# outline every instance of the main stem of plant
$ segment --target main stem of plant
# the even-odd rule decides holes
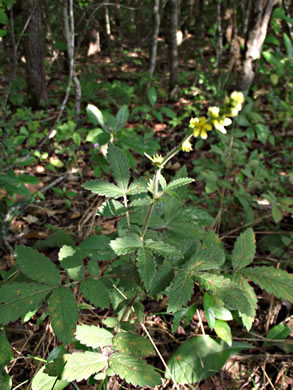
[[[160,180],[161,172],[165,165],[180,151],[182,147],[182,145],[185,141],[189,141],[190,139],[193,135],[189,134],[181,143],[170,151],[165,157],[156,172],[154,177],[153,194],[153,199],[151,204],[147,212],[145,222],[143,226],[141,235],[141,239],[143,242],[150,220],[151,216],[157,200],[160,196],[159,191],[159,184]]]

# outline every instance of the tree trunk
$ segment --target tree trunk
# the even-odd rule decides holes
[[[149,67],[150,79],[151,77],[152,79],[156,64],[157,49],[158,43],[158,38],[160,27],[160,0],[153,0],[153,30],[151,43],[150,60],[150,69]]]
[[[253,0],[250,18],[250,23],[248,29],[248,38],[246,42],[246,49],[244,57],[242,64],[241,74],[238,85],[238,89],[245,91],[249,91],[255,76],[255,61],[261,57],[261,53],[264,41],[266,37],[269,22],[273,7],[277,0]]]
[[[29,19],[24,41],[26,65],[26,73],[28,92],[32,108],[39,108],[42,102],[47,99],[47,92],[45,75],[44,64],[44,55],[43,38],[41,24],[42,26],[41,13],[41,1],[37,0],[23,0],[22,4],[23,10],[23,21],[24,25]]]
[[[177,39],[178,17],[178,4],[177,0],[170,0],[170,33],[169,31],[170,37],[169,49],[170,55],[169,53],[170,69],[169,92],[169,97],[171,100],[176,99],[177,92],[178,88],[177,82],[178,78],[178,52]]]

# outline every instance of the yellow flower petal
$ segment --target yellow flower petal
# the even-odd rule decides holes
[[[202,130],[200,135],[202,139],[206,139],[208,135],[207,134],[205,130]]]

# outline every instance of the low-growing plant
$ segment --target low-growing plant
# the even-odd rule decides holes
[[[76,245],[73,238],[59,231],[47,245],[59,245],[58,264],[54,264],[50,259],[36,249],[43,247],[38,242],[34,249],[21,245],[15,248],[15,261],[20,273],[3,281],[0,290],[0,322],[3,326],[25,316],[29,312],[35,313],[45,301],[53,329],[59,341],[65,345],[72,343],[77,351],[71,353],[62,345],[51,352],[44,367],[37,373],[32,382],[32,390],[63,389],[71,382],[86,380],[91,384],[98,382],[106,384],[108,376],[116,375],[133,385],[154,387],[161,384],[161,372],[143,358],[157,353],[163,364],[164,376],[176,383],[191,384],[208,377],[220,369],[231,354],[250,348],[249,344],[233,342],[229,321],[236,317],[248,331],[252,328],[257,306],[257,297],[250,281],[279,298],[293,302],[293,278],[283,269],[253,264],[256,248],[254,231],[250,228],[242,232],[235,242],[231,253],[227,253],[218,235],[209,229],[214,220],[206,211],[185,203],[188,192],[187,186],[195,180],[187,177],[186,168],[180,169],[173,180],[168,183],[163,173],[166,164],[181,151],[192,151],[191,137],[207,138],[207,133],[214,128],[223,133],[242,107],[243,97],[241,93],[233,92],[225,101],[223,108],[210,106],[207,117],[191,118],[189,132],[180,144],[163,156],[159,154],[147,156],[155,168],[155,174],[147,179],[143,177],[131,180],[129,162],[126,155],[110,142],[108,146],[107,158],[114,181],[90,180],[82,186],[93,193],[106,198],[98,211],[100,217],[117,219],[117,233],[113,236],[93,235]],[[194,302],[193,291],[203,291],[203,308],[210,329],[215,331],[220,340],[215,340],[209,336],[193,337],[184,342],[166,364],[144,322],[144,300],[149,299],[159,301],[164,297],[168,298],[167,313],[174,316],[173,332],[181,320],[187,324],[201,302]],[[78,325],[78,309],[89,308],[107,309],[111,307],[112,315],[92,325]],[[3,330],[1,336],[5,348],[0,349],[2,358],[0,369],[9,363],[12,357],[6,336]],[[78,304],[74,292],[78,287],[86,303]],[[91,112],[100,124],[101,120],[99,111],[91,108]],[[136,334],[135,322],[140,325],[143,336]],[[1,374],[5,381],[9,380],[6,374]]]

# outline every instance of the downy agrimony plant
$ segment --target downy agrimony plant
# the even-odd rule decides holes
[[[60,248],[57,265],[35,249],[24,246],[16,246],[15,260],[21,274],[25,276],[17,279],[10,277],[3,281],[0,291],[0,324],[5,325],[36,311],[46,302],[53,329],[59,341],[65,345],[73,343],[77,351],[71,353],[62,345],[52,351],[48,357],[46,366],[39,371],[32,381],[32,390],[59,388],[64,389],[69,382],[87,380],[92,384],[97,382],[106,383],[108,377],[116,374],[133,385],[154,387],[161,384],[161,376],[156,369],[143,358],[158,353],[165,368],[164,376],[176,383],[194,383],[211,375],[220,368],[231,354],[250,346],[246,344],[232,342],[231,331],[227,321],[236,318],[249,330],[253,323],[257,306],[257,298],[250,280],[278,298],[293,301],[292,277],[284,270],[268,266],[254,266],[255,240],[253,229],[247,229],[236,240],[232,253],[227,256],[223,245],[218,236],[207,228],[213,224],[213,218],[204,210],[185,204],[187,185],[195,181],[187,176],[185,168],[180,169],[168,184],[163,173],[166,164],[182,150],[186,152],[191,151],[193,137],[205,138],[213,128],[225,134],[228,126],[241,109],[244,99],[240,92],[233,92],[225,101],[223,107],[209,107],[207,117],[191,118],[188,133],[179,145],[164,155],[147,156],[155,168],[155,174],[147,181],[144,177],[131,180],[128,160],[125,154],[110,142],[107,157],[114,181],[92,180],[85,183],[82,187],[106,199],[97,212],[101,218],[115,218],[118,230],[114,236],[92,235],[76,246],[73,237],[57,231]],[[196,311],[198,302],[193,302],[193,290],[200,290],[204,293],[203,306],[209,327],[215,331],[221,340],[217,341],[208,336],[190,338],[180,347],[166,364],[144,323],[144,300],[168,298],[167,313],[174,316],[173,331],[183,318],[188,322]],[[84,308],[111,309],[111,316],[90,325],[78,324],[78,310]],[[77,305],[74,291],[78,288],[86,304]],[[143,337],[135,331],[135,321],[141,326]],[[1,369],[11,360],[11,355],[7,354]],[[1,337],[7,340],[3,330]]]

